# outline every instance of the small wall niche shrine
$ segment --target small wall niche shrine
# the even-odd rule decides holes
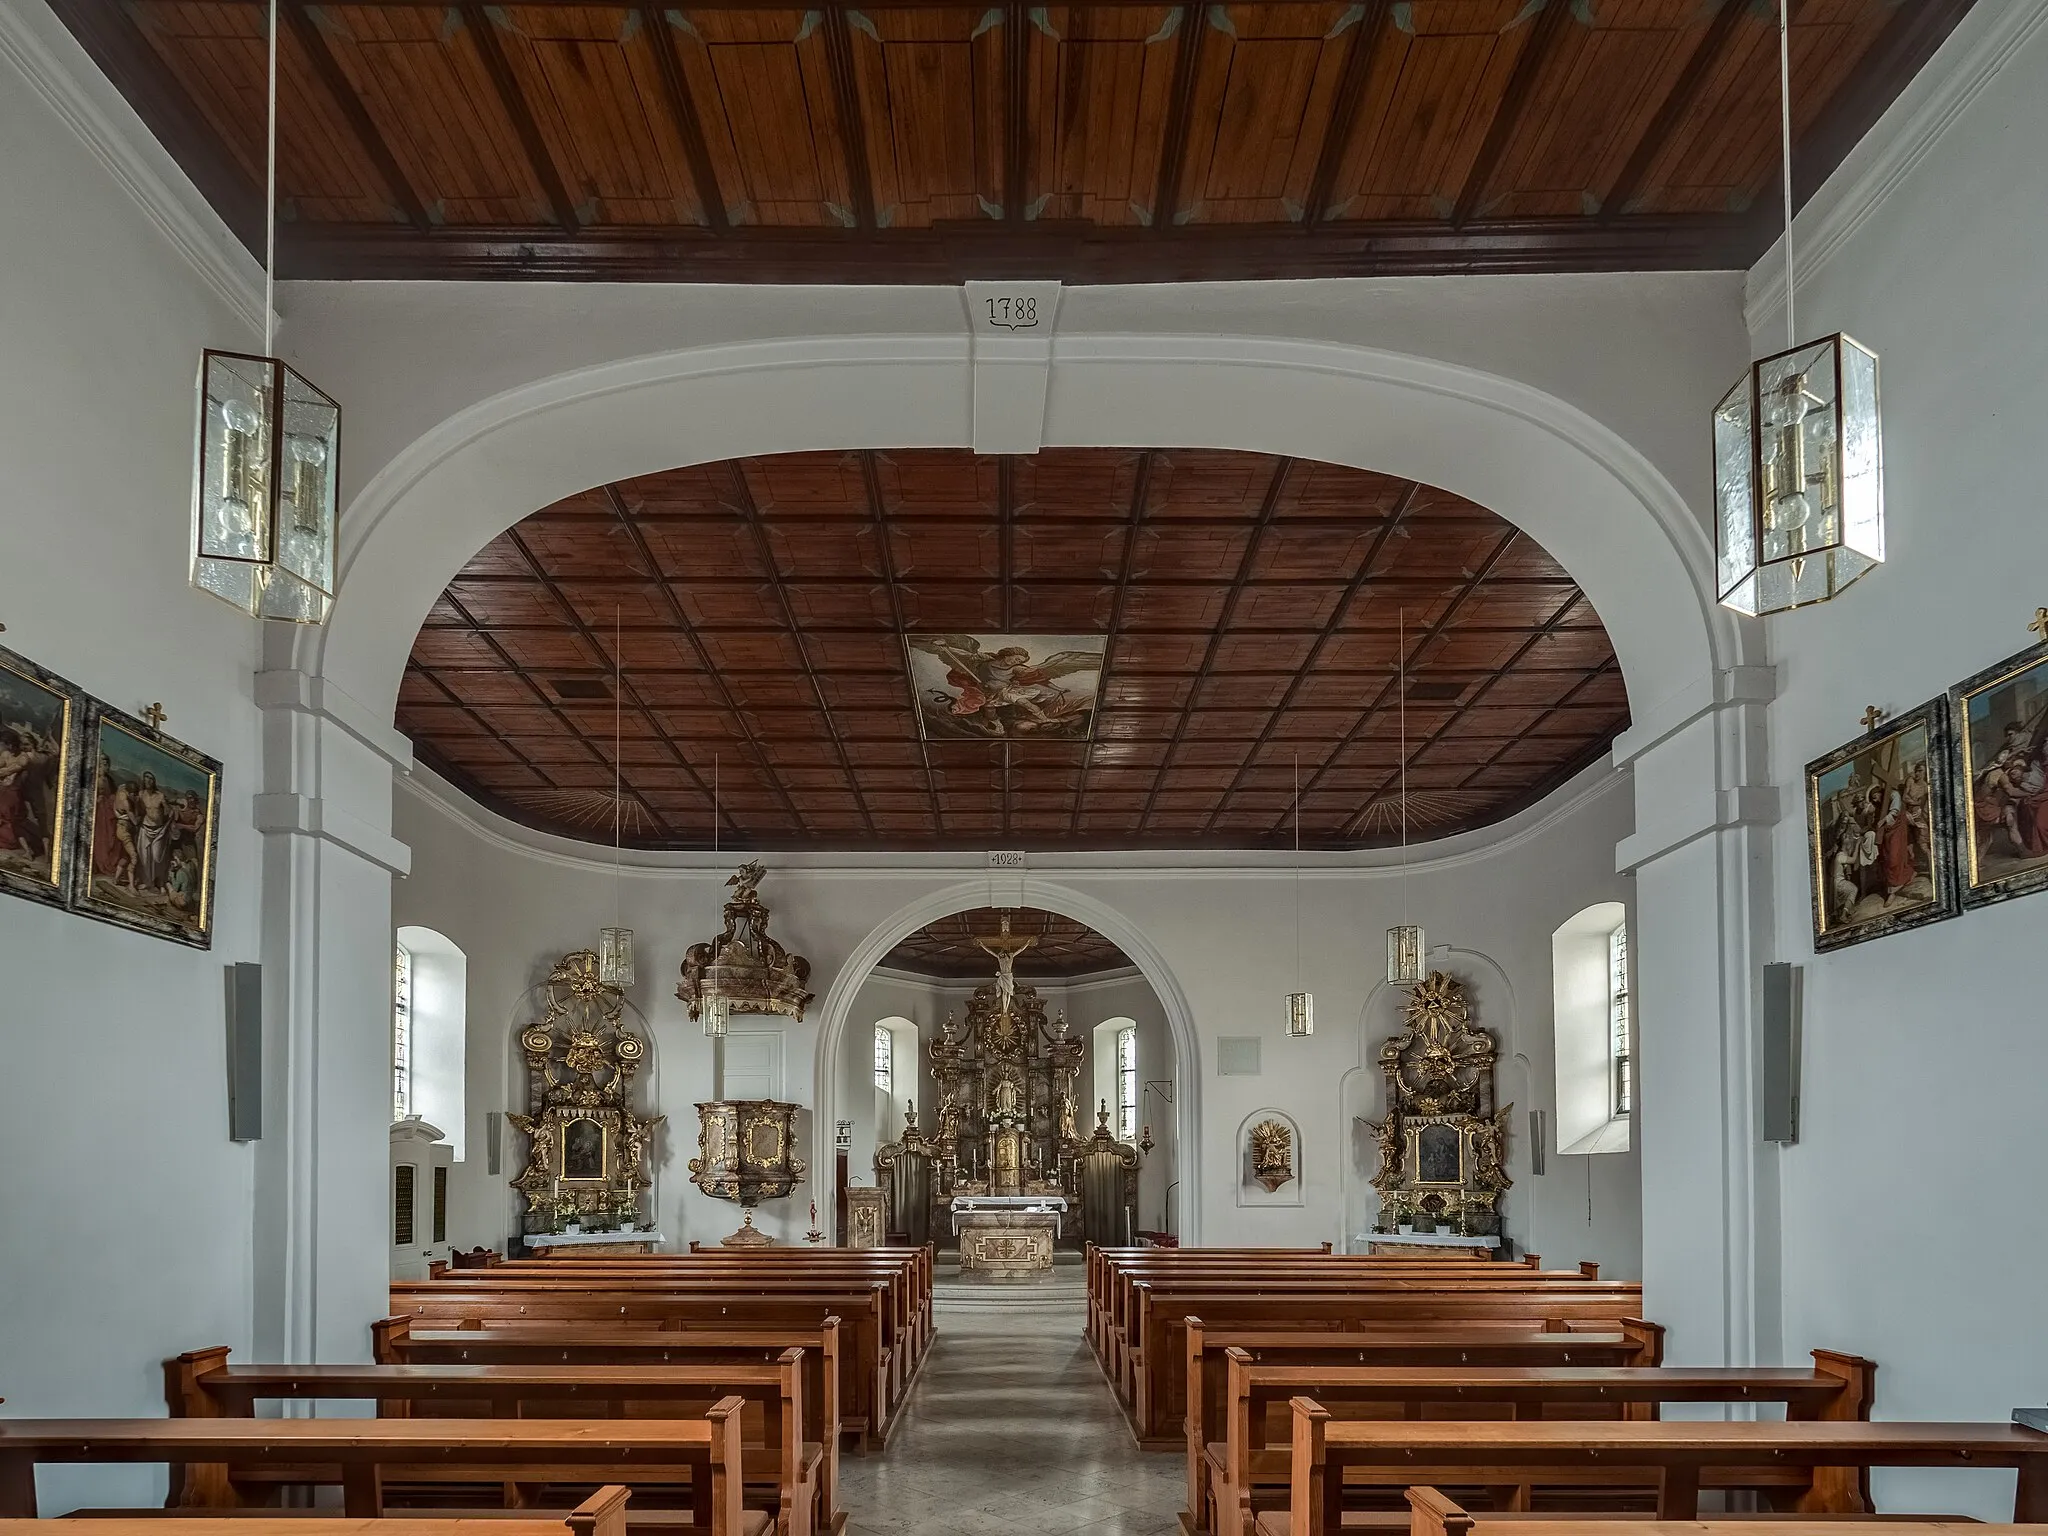
[[[526,1198],[523,1232],[531,1238],[571,1230],[630,1230],[639,1227],[641,1195],[652,1183],[645,1170],[652,1133],[665,1117],[639,1115],[632,1107],[634,1077],[648,1050],[646,1039],[622,1024],[623,993],[598,979],[596,953],[583,949],[562,957],[546,982],[546,1017],[520,1032],[529,1076],[529,1113],[507,1116],[530,1139],[526,1169],[511,1183]]]
[[[1381,1167],[1371,1182],[1382,1200],[1375,1231],[1484,1237],[1499,1235],[1499,1199],[1511,1183],[1504,1168],[1506,1125],[1513,1106],[1496,1108],[1494,1078],[1497,1046],[1489,1031],[1474,1025],[1462,986],[1448,974],[1433,972],[1414,988],[1407,1006],[1407,1028],[1384,1043],[1377,1059],[1386,1084],[1387,1118],[1367,1124],[1377,1140]]]

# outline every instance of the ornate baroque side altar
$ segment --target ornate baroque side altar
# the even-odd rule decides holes
[[[1387,1114],[1383,1122],[1366,1124],[1377,1140],[1381,1167],[1372,1182],[1382,1201],[1371,1244],[1373,1252],[1441,1253],[1445,1248],[1493,1249],[1500,1244],[1500,1199],[1511,1182],[1504,1168],[1506,1127],[1513,1106],[1495,1107],[1494,1072],[1497,1050],[1492,1034],[1471,1022],[1469,1005],[1458,981],[1442,972],[1433,972],[1414,988],[1408,1006],[1405,1030],[1384,1042],[1377,1059],[1385,1080]]]
[[[529,1114],[507,1116],[530,1140],[526,1167],[511,1183],[525,1197],[524,1232],[528,1247],[586,1253],[646,1251],[662,1243],[660,1232],[640,1226],[640,1199],[651,1182],[644,1169],[652,1135],[665,1117],[638,1115],[632,1107],[632,1082],[648,1048],[645,1039],[622,1024],[623,994],[598,979],[596,954],[585,949],[562,957],[548,977],[546,1018],[521,1030],[520,1041],[529,1072]]]

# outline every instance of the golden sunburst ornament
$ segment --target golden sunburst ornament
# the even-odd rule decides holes
[[[507,798],[523,808],[552,820],[575,827],[593,827],[611,824],[616,810],[622,828],[636,833],[654,828],[654,820],[641,802],[632,797],[616,797],[611,791],[595,789],[549,788],[509,792]]]

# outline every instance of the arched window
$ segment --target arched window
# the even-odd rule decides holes
[[[450,940],[432,929],[409,926],[397,929],[394,950],[394,984],[391,1045],[394,1121],[415,1116],[439,1129],[457,1161],[464,1159],[466,1142],[466,954]]]
[[[1135,1142],[1138,1134],[1138,1103],[1141,1084],[1139,1053],[1135,1020],[1118,1016],[1095,1025],[1091,1037],[1093,1064],[1092,1076],[1097,1104],[1107,1107],[1110,1113],[1109,1128],[1119,1141]],[[1096,1104],[1090,1104],[1080,1128],[1085,1136],[1093,1127]]]
[[[1626,907],[1617,901],[1589,907],[1576,914],[1553,933],[1554,1062],[1556,1078],[1556,1151],[1561,1155],[1627,1152],[1631,1146],[1633,1105],[1633,1025]]]
[[[878,1091],[890,1094],[894,1093],[894,1034],[886,1024],[879,1023],[874,1027],[873,1056],[874,1085]]]

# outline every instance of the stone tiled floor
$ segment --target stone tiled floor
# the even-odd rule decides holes
[[[1159,1536],[1178,1531],[1177,1513],[1183,1504],[1185,1471],[1181,1457],[1139,1452],[1082,1335],[1083,1307],[1020,1297],[977,1304],[938,1303],[938,1337],[886,1451],[874,1457],[842,1456],[842,1502],[849,1512],[848,1536],[988,1536],[1011,1532],[1050,1536]]]

